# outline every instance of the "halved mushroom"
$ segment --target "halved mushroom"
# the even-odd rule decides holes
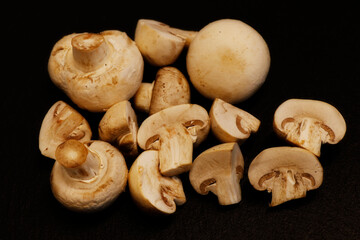
[[[177,105],[190,103],[190,89],[189,84],[185,77],[177,68],[173,67],[163,67],[158,70],[155,81],[152,84],[148,83],[141,83],[142,86],[134,97],[135,107],[149,113],[150,115],[155,113],[168,107]]]
[[[260,121],[252,115],[247,112],[232,105],[218,98],[217,97],[214,101],[209,113],[211,121],[211,129],[214,134],[220,141],[225,142],[237,142],[241,143],[249,138],[250,134],[257,131],[260,125]]]
[[[129,188],[131,196],[137,205],[143,210],[155,213],[169,214],[174,213],[176,209],[176,205],[181,205],[185,203],[186,199],[181,181],[177,176],[169,177],[165,177],[160,174],[158,166],[159,164],[158,151],[153,150],[149,150],[141,153],[130,168],[129,175]]]
[[[219,204],[224,205],[228,205],[235,204],[241,201],[241,192],[240,183],[239,183],[243,176],[244,166],[244,160],[240,149],[237,143],[233,142],[234,143],[224,143],[213,147],[201,153],[194,161],[189,174],[189,178],[192,186],[199,194],[206,195],[210,191],[217,195]]]
[[[321,144],[327,143],[334,144],[338,143],[344,136],[346,132],[346,123],[340,112],[333,106],[325,102],[316,100],[302,99],[289,99],[280,105],[275,112],[273,124],[275,132],[281,137],[294,144],[310,151],[319,157],[320,155]]]
[[[153,149],[155,150],[159,150],[160,166],[160,171],[163,175],[170,176],[176,175],[187,171],[190,169],[192,162],[193,143],[195,147],[204,140],[208,134],[210,127],[209,117],[207,111],[201,106],[194,104],[182,104],[167,108],[156,113],[144,120],[138,130],[138,143],[141,148],[145,150]]]
[[[304,149],[296,147],[275,147],[266,149],[256,156],[254,160],[251,163],[248,171],[248,175],[250,182],[255,189],[260,191],[267,190],[268,192],[272,192],[272,200],[270,206],[276,206],[287,201],[304,197],[306,196],[306,192],[310,190],[317,189],[322,184],[323,178],[323,168],[315,155]]]
[[[127,182],[128,170],[123,155],[117,149],[107,142],[99,141],[90,141],[84,144],[76,140],[68,140],[58,146],[56,150],[55,157],[56,161],[53,167],[50,180],[52,192],[57,200],[67,208],[76,211],[88,212],[101,210],[111,204],[124,190]]]
[[[146,60],[151,64],[157,66],[162,66],[169,65],[175,62],[179,56],[185,46],[189,46],[190,43],[197,33],[196,31],[187,31],[171,27],[163,23],[154,20],[146,19],[140,19],[137,24],[135,34],[135,41],[140,51]]]
[[[71,139],[75,139],[80,141],[85,142],[90,140],[92,135],[91,129],[88,123],[84,117],[72,107],[66,103],[62,101],[58,101],[50,108],[44,118],[40,129],[39,138],[39,147],[41,154],[45,156],[50,158],[55,159],[55,153],[56,149],[59,145],[67,140]]]
[[[136,156],[138,152],[137,145],[137,130],[138,128],[136,115],[129,101],[125,100],[114,105],[107,110],[100,122],[98,127],[100,139],[104,141],[109,142],[116,146],[124,155],[129,156]]]
[[[98,34],[92,33],[71,34],[64,37],[56,43],[52,50],[48,64],[48,69],[50,77],[54,84],[65,92],[75,104],[82,108],[95,112],[105,111],[116,103],[125,100],[129,100],[136,92],[142,82],[144,64],[142,56],[135,43],[123,32],[112,30],[102,32]]]

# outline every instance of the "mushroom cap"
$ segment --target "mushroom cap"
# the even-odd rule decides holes
[[[49,109],[44,118],[40,129],[39,138],[39,147],[41,154],[45,156],[50,158],[55,159],[55,153],[56,149],[60,144],[69,139],[75,139],[81,142],[85,142],[90,140],[92,135],[91,129],[88,123],[84,117],[72,107],[66,103],[62,101],[58,101]]]
[[[166,177],[161,175],[158,168],[159,164],[158,151],[153,150],[149,150],[141,153],[134,162],[129,171],[129,188],[131,196],[137,205],[142,209],[149,212],[156,213],[170,214],[176,211],[176,204],[180,205],[185,203],[186,200],[181,181],[178,177]]]
[[[323,169],[319,161],[315,155],[308,151],[304,149],[296,147],[272,147],[264,150],[256,156],[249,166],[248,175],[250,182],[255,189],[260,190],[266,190],[266,188],[259,185],[260,178],[269,173],[280,168],[295,168],[299,171],[310,174],[315,179],[315,184],[310,186],[309,190],[318,188],[322,184],[323,178]]]
[[[81,35],[77,33],[68,35],[59,40],[54,46],[51,53],[48,64],[48,69],[50,77],[54,84],[65,92],[75,104],[82,108],[95,112],[105,111],[114,104],[123,100],[129,100],[136,92],[142,82],[144,64],[142,56],[135,43],[123,32],[112,30],[100,32],[100,34],[110,49],[103,64],[93,71],[88,72],[78,67],[74,59],[73,54],[72,39]]]
[[[204,151],[194,160],[189,175],[190,182],[194,189],[199,193],[204,195],[208,193],[210,184],[217,185],[211,190],[218,196],[220,204],[227,205],[239,202],[241,199],[240,187],[239,182],[243,175],[244,165],[243,155],[237,143],[234,142],[230,143],[224,143],[213,147]]]
[[[196,130],[195,135],[196,139],[194,145],[196,146],[202,142],[207,136],[209,132],[210,128],[210,122],[209,117],[207,112],[204,108],[199,105],[195,104],[181,104],[164,109],[150,116],[143,121],[138,130],[138,137],[137,135],[138,144],[142,149],[146,150],[148,146],[148,140],[157,135],[161,133],[163,127],[172,125],[173,124],[183,124],[186,128],[194,126],[200,126]],[[193,130],[191,136],[194,132]]]
[[[101,161],[98,175],[94,178],[89,180],[82,180],[73,178],[68,175],[66,168],[56,161],[52,169],[50,181],[52,191],[56,199],[66,207],[72,210],[77,211],[89,212],[101,210],[113,202],[125,189],[127,182],[128,170],[123,155],[114,147],[110,144],[102,141],[91,141],[84,144],[90,152],[97,156]]]
[[[214,134],[220,141],[225,142],[231,142],[236,141],[241,142],[246,140],[250,136],[251,132],[257,132],[260,125],[260,121],[249,113],[226,102],[218,98],[216,98],[213,103],[209,113],[211,121],[211,129]]]
[[[211,99],[218,97],[229,103],[235,103],[246,100],[262,85],[265,80],[269,70],[270,64],[270,55],[268,47],[266,43],[260,34],[250,26],[241,21],[232,19],[222,19],[210,23],[200,30],[190,45],[188,51],[186,61],[188,73],[191,81],[196,89],[204,96]]]
[[[283,137],[285,137],[287,133],[286,133],[282,124],[285,119],[298,117],[301,118],[305,117],[312,118],[320,122],[330,128],[334,134],[334,136],[328,139],[328,143],[335,144],[339,142],[344,136],[346,132],[346,123],[343,117],[339,111],[333,106],[325,102],[317,100],[303,99],[289,99],[284,102],[276,109],[273,122],[274,128],[277,134]]]

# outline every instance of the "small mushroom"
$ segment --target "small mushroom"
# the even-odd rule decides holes
[[[125,100],[129,100],[136,92],[142,82],[144,64],[142,56],[135,43],[123,32],[112,30],[102,32],[98,34],[92,33],[71,34],[64,37],[55,44],[53,48],[49,59],[48,66],[49,75],[54,84],[65,92],[75,104],[84,109],[95,112],[105,111],[116,103]]]
[[[155,66],[165,66],[174,63],[179,56],[185,46],[188,46],[197,33],[196,31],[188,31],[170,27],[170,26],[158,21],[147,19],[140,19],[137,24],[135,34],[135,41],[140,51],[146,60],[151,64]]]
[[[152,84],[148,83],[142,83],[142,87],[134,97],[135,107],[149,113],[150,115],[155,113],[168,107],[177,105],[190,103],[190,89],[189,84],[185,77],[177,68],[173,67],[163,67],[158,70],[155,81]]]
[[[53,167],[50,180],[52,192],[57,200],[67,208],[75,211],[90,212],[101,210],[111,204],[125,189],[127,181],[128,172],[124,157],[117,149],[107,142],[99,141],[90,141],[84,144],[76,140],[71,139],[66,141],[58,146],[55,153],[55,157],[56,161]]]
[[[270,55],[268,47],[266,43],[260,34],[250,26],[241,21],[232,19],[222,19],[213,22],[201,29],[191,43],[188,50],[186,61],[188,73],[191,81],[196,89],[204,96],[211,99],[220,98],[231,104],[246,100],[257,91],[266,79],[270,65]]]
[[[129,101],[125,100],[114,105],[107,110],[100,122],[98,127],[99,135],[100,139],[104,141],[108,142],[114,145],[119,148],[120,152],[126,156],[134,157],[138,154],[137,143],[137,131],[138,127],[136,115]]]
[[[158,166],[159,164],[158,151],[153,150],[149,150],[141,153],[130,168],[129,175],[129,190],[132,197],[136,204],[142,209],[149,212],[155,213],[170,214],[176,212],[176,205],[181,205],[185,203],[186,199],[181,181],[177,176],[169,177],[165,177],[160,174]]]
[[[280,137],[285,139],[289,142],[306,149],[318,156],[320,155],[321,144],[327,143],[332,144],[338,143],[344,136],[346,132],[346,123],[340,112],[333,106],[325,102],[316,100],[302,99],[289,99],[280,105],[275,112],[274,117],[273,126],[275,131]]]
[[[167,108],[156,113],[145,119],[139,128],[137,137],[140,148],[147,150],[151,149],[155,150],[159,150],[160,172],[166,176],[173,176],[187,171],[190,169],[192,162],[193,145],[197,146],[207,137],[210,127],[210,123],[207,111],[201,106],[194,104],[182,104]]]
[[[233,142],[234,143],[224,143],[213,147],[201,153],[194,161],[189,174],[190,183],[197,192],[205,196],[210,191],[217,195],[219,204],[224,205],[228,205],[235,204],[241,201],[241,194],[240,181],[243,177],[244,165],[243,157],[240,149],[237,143]]]
[[[272,192],[272,200],[270,206],[276,206],[287,201],[305,197],[307,191],[319,188],[323,180],[323,168],[315,155],[304,149],[296,147],[274,147],[272,148],[266,149],[256,156],[249,166],[248,175],[250,182],[255,189],[260,191],[267,190],[268,192]]]
[[[209,113],[211,121],[211,129],[214,134],[220,141],[225,142],[236,142],[240,143],[244,142],[248,137],[249,139],[250,134],[257,131],[260,125],[260,121],[252,115],[247,112],[232,105],[218,98],[216,98],[213,103]]]
[[[55,159],[55,153],[56,149],[59,145],[67,140],[71,139],[75,139],[84,142],[91,140],[92,133],[91,129],[88,123],[84,117],[72,107],[66,103],[62,101],[58,101],[49,109],[44,118],[40,129],[39,138],[39,147],[41,154],[45,156],[50,158]]]

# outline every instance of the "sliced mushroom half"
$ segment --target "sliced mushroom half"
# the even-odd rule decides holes
[[[98,131],[99,129],[99,136],[101,140],[109,142],[116,146],[124,155],[129,156],[136,156],[138,152],[137,143],[137,131],[138,127],[136,115],[129,101],[125,100],[118,103],[109,108],[104,115],[99,124]]]
[[[325,102],[316,100],[302,99],[289,99],[280,105],[275,112],[273,125],[275,131],[279,136],[296,145],[304,148],[312,152],[317,156],[320,156],[321,144],[327,143],[334,144],[338,143],[344,136],[346,131],[346,124],[344,119],[340,112],[333,106]]]
[[[247,112],[228,103],[218,98],[217,97],[214,101],[209,113],[211,121],[211,129],[214,134],[220,141],[225,142],[232,142],[236,141],[240,143],[244,141],[249,138],[250,134],[257,131],[260,125],[260,121],[252,115]]]
[[[319,188],[323,180],[323,168],[315,155],[304,149],[296,147],[275,147],[264,150],[259,154],[255,158],[251,163],[249,168],[248,175],[250,182],[255,189],[260,191],[267,190],[268,192],[272,192],[272,200],[270,206],[276,206],[287,201],[305,197],[307,191]]]
[[[172,176],[188,171],[190,169],[192,162],[193,145],[196,146],[200,144],[207,136],[210,128],[210,123],[207,111],[201,106],[194,104],[182,104],[167,108],[156,113],[145,119],[139,128],[137,137],[140,148],[147,150],[151,149],[155,150],[159,150],[160,166],[160,171],[163,175]]]
[[[241,201],[241,192],[240,183],[239,183],[243,176],[244,166],[244,162],[242,154],[238,144],[233,142],[234,143],[226,143],[215,146],[201,153],[194,161],[191,169],[189,173],[189,177],[192,187],[199,193],[205,195],[210,191],[217,195],[219,204],[224,205],[236,204]]]
[[[55,153],[56,149],[59,145],[67,140],[71,139],[75,139],[80,141],[85,142],[90,140],[92,135],[91,129],[88,123],[84,117],[77,111],[69,105],[62,101],[58,101],[50,108],[44,118],[40,129],[39,138],[39,148],[42,154],[43,155],[50,158],[55,159]]]
[[[158,169],[159,164],[158,151],[153,150],[149,150],[141,153],[130,168],[129,175],[129,188],[131,196],[137,205],[142,209],[149,212],[154,213],[170,214],[176,212],[176,205],[181,205],[185,203],[186,199],[181,181],[177,176],[169,177],[162,176]]]
[[[111,204],[124,190],[127,182],[128,170],[123,155],[117,149],[107,142],[99,141],[90,141],[84,144],[76,140],[68,140],[58,146],[55,153],[56,161],[52,169],[50,182],[52,191],[56,199],[67,208],[76,211],[89,212],[101,210]]]

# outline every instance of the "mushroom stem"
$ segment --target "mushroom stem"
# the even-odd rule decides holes
[[[104,37],[100,34],[87,33],[83,33],[73,37],[71,42],[73,51],[73,59],[76,64],[82,71],[87,72],[93,71],[99,68],[106,60],[108,54],[109,48],[106,42]]]
[[[71,139],[66,141],[58,146],[55,153],[55,159],[63,166],[65,170],[69,175],[71,177],[80,180],[91,180],[97,177],[99,173],[100,166],[101,164],[99,159],[95,153],[91,152],[86,145],[76,140]]]
[[[229,205],[239,203],[241,200],[241,190],[237,176],[234,174],[232,178],[226,177],[218,177],[215,183],[208,185],[207,190],[213,192],[216,196],[217,194],[218,200],[220,205]]]

